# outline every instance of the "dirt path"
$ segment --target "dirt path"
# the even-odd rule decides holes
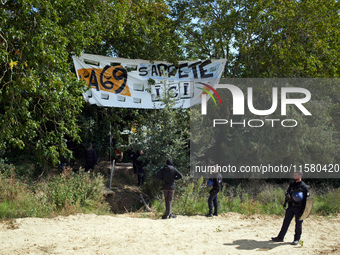
[[[128,215],[104,216],[99,216],[91,214],[81,214],[72,216],[49,219],[30,218],[20,219],[10,226],[18,229],[8,229],[9,224],[0,224],[0,254],[146,254],[281,254],[292,254],[297,252],[301,254],[340,254],[340,216],[334,218],[312,217],[306,220],[303,225],[303,247],[288,245],[292,241],[294,227],[293,222],[286,236],[286,242],[280,244],[269,242],[270,237],[277,234],[282,222],[282,217],[268,216],[245,216],[234,213],[230,213],[210,219],[201,216],[185,217],[180,215],[177,219],[165,220],[155,220],[148,218],[133,218]]]

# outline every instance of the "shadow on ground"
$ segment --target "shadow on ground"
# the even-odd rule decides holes
[[[249,250],[266,251],[270,250],[279,246],[286,245],[290,245],[290,243],[280,243],[269,241],[260,241],[248,239],[238,239],[240,240],[236,240],[231,243],[224,243],[224,245],[229,246],[237,246],[236,249],[243,250]]]

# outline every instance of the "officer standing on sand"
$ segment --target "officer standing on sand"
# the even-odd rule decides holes
[[[285,217],[283,223],[281,230],[277,237],[272,238],[272,241],[277,242],[283,242],[289,226],[294,216],[295,216],[295,230],[294,241],[290,244],[295,245],[299,244],[299,241],[301,237],[302,231],[302,226],[303,220],[299,220],[299,219],[303,212],[305,208],[306,202],[307,197],[309,197],[309,189],[307,185],[302,181],[302,172],[295,172],[293,178],[293,182],[289,186],[286,193],[286,200],[284,205],[284,209],[287,202],[288,202],[288,209],[286,209]]]
[[[208,217],[218,216],[218,200],[217,196],[220,191],[221,191],[222,187],[222,177],[220,173],[218,171],[216,166],[213,167],[212,176],[213,177],[208,180],[213,182],[213,184],[212,189],[209,191],[210,195],[208,201],[209,213],[205,216]],[[213,206],[214,208],[214,214],[213,211]]]

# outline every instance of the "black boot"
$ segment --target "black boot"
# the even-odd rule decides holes
[[[285,240],[283,238],[275,237],[270,238],[273,240],[271,241],[278,242],[282,242]]]
[[[177,216],[176,215],[172,213],[172,214],[169,215],[169,219],[172,218],[177,218]]]

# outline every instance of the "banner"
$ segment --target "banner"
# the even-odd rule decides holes
[[[200,95],[209,91],[218,83],[225,66],[226,60],[181,61],[176,65],[161,61],[156,61],[152,62],[144,60],[117,58],[87,54],[83,54],[79,57],[73,56],[74,63],[78,79],[84,80],[90,87],[88,91],[84,93],[85,100],[92,104],[108,107],[139,108],[162,108],[162,103],[160,100],[165,93],[170,93],[176,99],[176,103],[175,107],[182,107],[187,108],[194,104],[201,103]]]

